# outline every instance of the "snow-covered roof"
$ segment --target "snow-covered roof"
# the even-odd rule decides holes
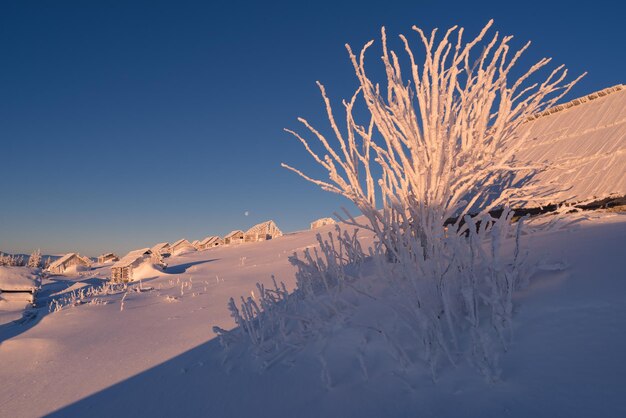
[[[184,245],[191,246],[192,244],[186,239],[182,238],[175,242],[171,245],[172,248],[176,247],[180,245]]]
[[[614,195],[626,195],[626,89],[622,84],[572,101],[544,111],[522,126],[520,133],[529,135],[525,145],[519,153],[520,160],[549,165],[549,169],[533,176],[532,181],[560,189],[543,196],[538,196],[531,201],[521,204],[527,206],[550,203],[579,202],[600,199]],[[519,172],[517,179],[523,178],[529,172]]]
[[[140,258],[147,254],[152,254],[152,250],[148,248],[145,248],[136,250],[130,252],[112,266],[112,268],[121,268],[126,267],[130,265]]]
[[[42,283],[37,269],[25,267],[4,266],[0,266],[0,291],[27,291],[32,292],[38,289]]]
[[[151,249],[154,252],[158,252],[162,250],[170,247],[169,243],[165,242],[161,242],[163,243],[159,243],[153,246]]]
[[[278,236],[282,235],[282,233],[273,220],[269,220],[255,225],[248,230],[245,234],[268,234],[274,236]]]
[[[310,224],[311,229],[318,228],[326,225],[335,224],[336,222],[333,218],[327,217],[323,218],[321,218],[314,221]]]
[[[240,230],[236,230],[232,231],[223,238],[230,238],[235,236],[244,234],[244,232]]]
[[[110,253],[105,253],[100,255],[98,258],[109,257],[117,257],[116,254],[109,252]]]
[[[66,262],[70,260],[71,258],[76,257],[82,261],[82,262],[87,265],[92,261],[85,257],[83,257],[76,253],[68,253],[51,263],[48,269],[52,270],[62,265]]]
[[[219,236],[208,236],[199,243],[202,245],[206,245],[214,242],[220,239]]]

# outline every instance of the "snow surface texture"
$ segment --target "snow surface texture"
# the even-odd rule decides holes
[[[404,241],[395,241],[394,253],[378,243],[366,248],[357,238],[357,234],[344,231],[338,225],[336,233],[318,237],[319,248],[304,251],[304,255],[295,255],[289,259],[296,267],[297,290],[291,296],[283,285],[257,286],[258,294],[242,299],[240,303],[230,300],[229,308],[239,328],[230,332],[218,329],[223,345],[230,353],[250,350],[262,369],[268,368],[278,361],[284,361],[303,350],[314,348],[322,369],[322,378],[329,388],[333,385],[327,352],[338,332],[352,335],[342,345],[340,351],[348,358],[339,363],[349,363],[356,353],[364,378],[369,379],[368,358],[386,354],[388,361],[384,368],[389,372],[401,371],[408,378],[416,372],[428,371],[435,380],[445,365],[468,362],[489,379],[496,380],[499,374],[498,359],[501,350],[506,349],[510,342],[513,292],[527,281],[531,271],[525,264],[519,245],[524,222],[511,223],[513,212],[507,211],[496,221],[487,215],[477,224],[475,219],[467,218],[468,234],[449,234],[441,239],[437,258],[412,257],[422,249],[421,243],[410,238]],[[512,246],[501,245],[508,238],[512,239]]]
[[[333,227],[287,235],[275,240],[217,248],[170,258],[168,271],[126,288],[113,286],[73,306],[69,305],[54,313],[44,306],[29,312],[17,322],[0,325],[0,415],[9,417],[52,416],[277,416],[444,417],[467,416],[496,417],[626,417],[625,363],[626,341],[623,331],[626,327],[624,259],[626,244],[626,214],[592,214],[591,220],[578,219],[578,224],[524,236],[543,267],[531,278],[528,288],[515,294],[514,333],[508,352],[501,357],[501,381],[489,384],[469,366],[447,367],[434,384],[429,373],[411,375],[386,371],[387,352],[367,357],[369,378],[365,378],[356,353],[352,359],[341,350],[343,342],[354,344],[345,328],[338,328],[326,355],[331,385],[325,384],[317,353],[305,351],[260,373],[257,361],[249,356],[226,355],[209,326],[216,325],[227,330],[235,325],[226,307],[230,295],[259,295],[254,283],[260,281],[269,289],[272,274],[290,290],[294,288],[294,269],[286,258],[293,252],[316,246],[315,233],[332,231]],[[111,267],[104,266],[81,278],[55,276],[44,281],[42,303],[72,294],[82,289],[101,286]]]

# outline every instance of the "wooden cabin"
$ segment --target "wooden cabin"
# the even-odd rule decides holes
[[[270,220],[258,224],[254,226],[247,231],[244,236],[244,242],[255,242],[268,240],[273,239],[279,237],[283,235],[281,230],[277,226],[274,221]]]
[[[331,225],[336,223],[336,221],[332,218],[327,217],[325,218],[321,218],[314,221],[310,224],[310,229],[316,229],[327,225]]]
[[[106,253],[101,255],[97,258],[98,262],[98,263],[102,264],[110,262],[114,262],[119,261],[119,257],[116,254],[112,253]]]
[[[191,243],[193,247],[197,250],[199,250],[200,244],[200,240],[195,240]]]
[[[244,241],[244,232],[240,230],[236,230],[231,232],[224,237],[224,244],[226,245],[243,243]]]
[[[198,250],[204,250],[222,245],[223,245],[224,241],[218,236],[208,236],[200,242]]]
[[[160,267],[164,267],[161,257],[158,253],[153,253],[151,249],[147,248],[136,250],[130,252],[120,260],[113,265],[111,271],[111,280],[117,282],[129,282],[134,280],[133,273],[138,267],[147,263]]]
[[[155,245],[151,248],[151,251],[156,254],[158,254],[163,257],[169,257],[171,254],[171,248],[170,244],[166,242],[162,242]]]
[[[41,271],[37,268],[10,266],[0,266],[0,309],[5,303],[18,304],[24,306],[35,304],[36,293],[41,288]]]
[[[71,267],[83,267],[87,268],[91,267],[91,261],[88,257],[84,257],[77,253],[69,253],[51,263],[47,270],[51,273],[56,274],[62,274]]]
[[[189,240],[183,238],[177,241],[171,245],[171,254],[175,255],[184,252],[190,251],[194,251],[196,250],[192,243],[188,241]]]

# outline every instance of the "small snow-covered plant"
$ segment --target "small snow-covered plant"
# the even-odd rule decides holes
[[[127,293],[126,291],[122,297],[120,304],[120,311],[123,311],[124,309],[125,300],[128,295],[128,291]]]
[[[114,283],[108,281],[99,286],[90,286],[75,290],[52,299],[49,304],[49,312],[56,312],[60,311],[67,307],[73,307],[85,304],[94,305],[105,305],[110,302],[102,298],[105,296],[118,295],[124,293],[123,299],[128,291],[128,287],[127,283]]]

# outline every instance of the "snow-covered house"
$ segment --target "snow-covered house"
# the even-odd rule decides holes
[[[162,242],[155,245],[150,249],[153,253],[161,255],[162,257],[166,257],[170,256],[171,252],[171,248],[170,244],[166,242]]]
[[[204,250],[222,245],[223,245],[223,240],[218,236],[208,236],[200,242],[198,250]]]
[[[35,296],[41,285],[41,281],[40,270],[36,268],[9,266],[0,266],[0,308],[4,303],[13,302],[22,304],[33,304],[35,300]]]
[[[532,182],[538,185],[552,187],[552,191],[543,195],[533,196],[532,200],[521,203],[522,207],[537,207],[549,204],[588,202],[613,197],[626,196],[626,85],[617,85],[554,107],[534,116],[520,127],[520,135],[527,135],[526,141],[517,156],[520,160],[546,164],[548,168],[535,174],[529,171],[519,172],[514,182],[530,175]]]
[[[310,224],[310,229],[314,229],[322,227],[328,225],[335,224],[336,222],[333,218],[327,217],[325,218],[321,218],[314,221]]]
[[[192,243],[188,241],[189,240],[183,238],[177,241],[171,245],[171,254],[176,255],[185,252],[195,251],[196,250]]]
[[[101,255],[97,258],[98,262],[98,263],[102,264],[110,262],[114,262],[119,261],[119,257],[116,254],[112,253],[106,253]]]
[[[118,282],[128,282],[136,279],[135,274],[138,269],[144,266],[148,268],[148,269],[156,267],[163,268],[164,266],[161,257],[158,253],[153,253],[151,249],[147,248],[135,250],[130,252],[112,266],[111,273],[111,280]]]
[[[232,231],[224,237],[224,243],[225,245],[234,244],[238,244],[244,242],[244,232],[240,230],[236,230]]]
[[[91,267],[91,261],[88,257],[84,257],[77,253],[68,253],[51,263],[47,270],[51,273],[56,274],[62,274],[67,271],[71,269],[87,269]]]
[[[258,224],[252,227],[245,233],[244,238],[244,242],[253,242],[269,240],[275,238],[279,237],[283,235],[281,231],[277,226],[274,221],[270,220]]]
[[[197,250],[199,250],[200,244],[200,240],[195,240],[192,242],[192,246]]]

